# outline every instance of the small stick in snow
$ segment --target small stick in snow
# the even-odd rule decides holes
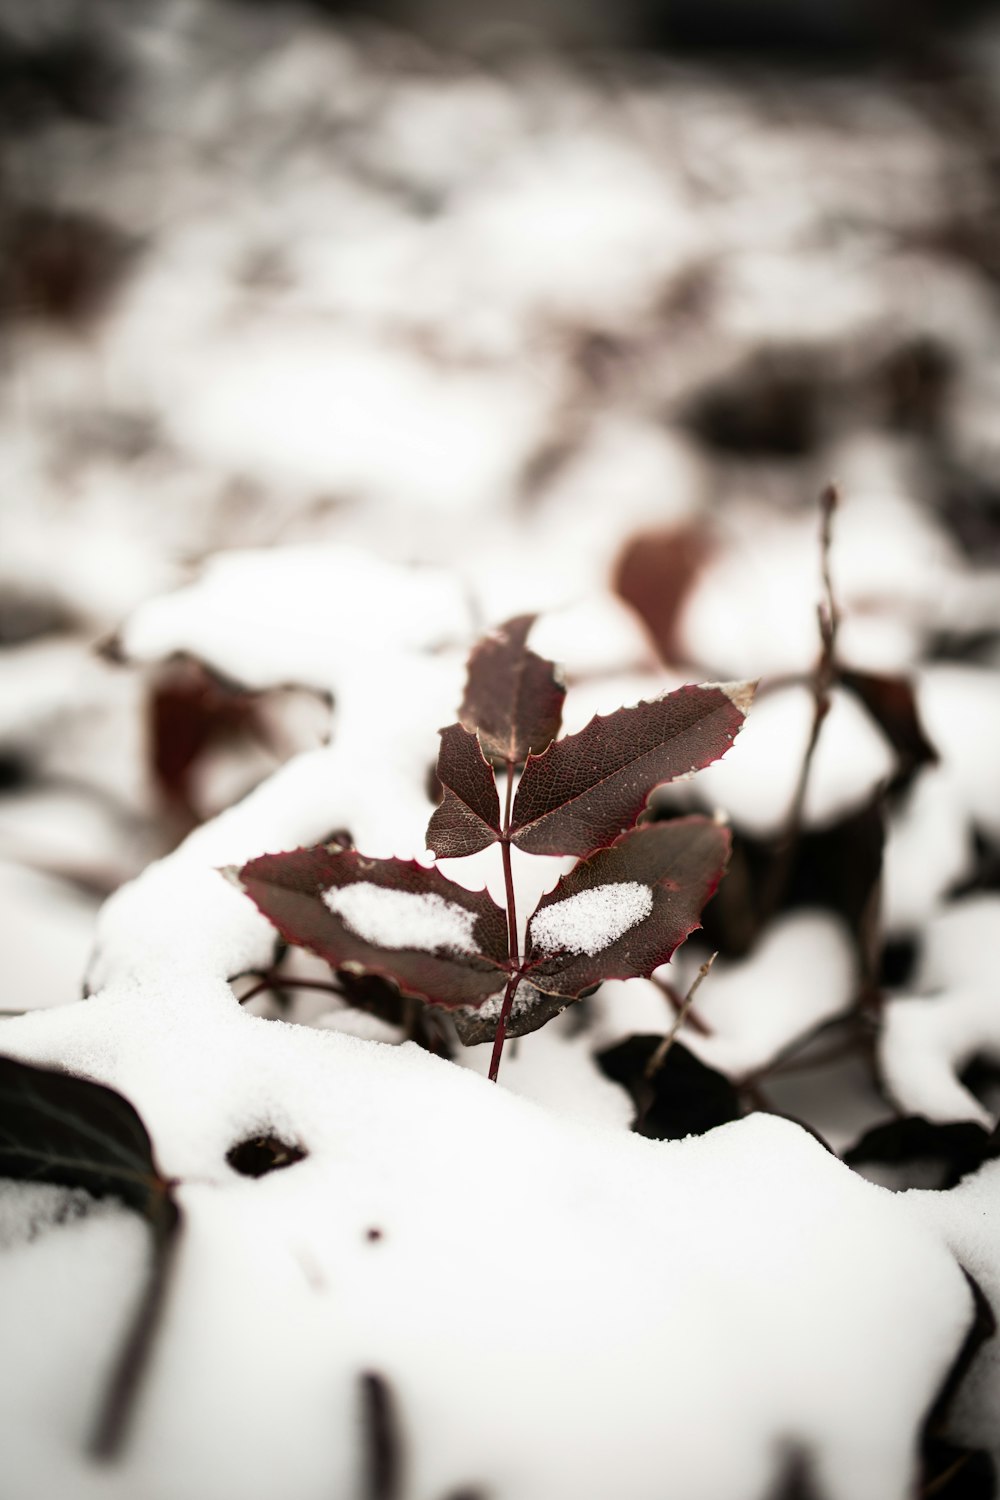
[[[805,796],[813,760],[822,725],[830,707],[830,694],[836,675],[836,644],[841,616],[835,600],[830,569],[833,516],[839,503],[839,491],[831,483],[823,491],[820,498],[821,521],[820,544],[824,598],[816,608],[822,649],[810,683],[814,699],[814,710],[809,739],[787,825],[786,841],[793,848],[800,835]]]
[[[679,1008],[672,1026],[648,1061],[645,1071],[646,1080],[651,1080],[662,1066],[678,1034],[685,1022],[698,989],[710,971],[718,955],[717,950],[702,964]]]
[[[805,800],[813,762],[822,727],[831,705],[831,691],[837,676],[836,645],[841,616],[835,599],[830,568],[833,517],[839,503],[839,491],[833,483],[826,485],[820,496],[821,525],[820,534],[821,571],[824,597],[817,607],[817,614],[821,645],[819,657],[809,679],[814,705],[810,733],[780,846],[780,853],[773,867],[763,908],[765,919],[777,907],[786,887],[802,831]]]
[[[396,1402],[391,1388],[383,1376],[367,1371],[359,1377],[365,1445],[365,1500],[397,1500],[402,1492],[402,1450]]]

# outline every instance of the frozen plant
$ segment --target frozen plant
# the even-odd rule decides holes
[[[581,732],[558,739],[564,693],[553,664],[527,648],[533,616],[519,616],[482,640],[472,652],[459,722],[442,729],[436,775],[444,794],[427,827],[427,845],[440,860],[474,855],[498,843],[503,864],[506,907],[498,906],[486,890],[470,891],[416,860],[376,859],[338,842],[258,857],[228,872],[288,942],[310,949],[344,975],[374,975],[393,982],[404,995],[453,1012],[463,1041],[480,1040],[484,1020],[496,1029],[489,1077],[496,1079],[506,1036],[527,1033],[606,979],[649,976],[691,932],[724,873],[730,846],[728,830],[703,815],[638,824],[654,788],[700,769],[723,756],[740,730],[753,695],[752,683],[692,685],[592,720]],[[534,855],[577,856],[579,861],[538,904],[527,924],[524,951],[520,951],[511,846]]]

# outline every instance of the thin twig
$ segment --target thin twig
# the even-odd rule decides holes
[[[243,995],[239,997],[239,1004],[243,1005],[265,991],[292,988],[316,990],[343,997],[344,993],[343,989],[333,981],[313,980],[281,975],[272,972],[264,976]]]
[[[823,598],[816,608],[821,645],[819,657],[808,681],[813,699],[813,713],[810,731],[795,790],[761,906],[763,922],[777,907],[787,886],[802,833],[805,802],[814,759],[823,723],[830,709],[832,691],[838,672],[836,649],[841,616],[835,598],[830,567],[833,518],[839,502],[839,493],[835,485],[829,483],[822,492],[819,500],[821,517],[820,545]]]
[[[813,761],[823,722],[830,708],[830,694],[837,674],[836,647],[841,616],[834,595],[830,567],[833,516],[839,503],[839,493],[832,483],[823,490],[820,499],[821,521],[820,541],[822,578],[824,597],[816,609],[821,643],[821,651],[810,681],[814,702],[813,718],[808,742],[786,827],[785,841],[794,848],[800,837],[805,798]]]
[[[672,1026],[648,1061],[645,1070],[645,1078],[650,1081],[661,1068],[680,1031],[684,1024],[697,991],[712,968],[719,952],[713,952],[710,956],[700,967],[685,997],[678,1010]]]
[[[684,1002],[669,983],[653,974],[652,981],[665,997],[675,1014],[680,1010]],[[694,1009],[689,1006],[686,1017],[687,1024],[695,1031],[704,1036],[709,1036],[713,1034],[713,1028],[707,1024]]]
[[[972,1456],[968,1451],[959,1455],[943,1472],[927,1483],[920,1493],[921,1500],[928,1500],[943,1490],[967,1464]]]

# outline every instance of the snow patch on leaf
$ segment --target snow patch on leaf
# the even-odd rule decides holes
[[[541,910],[531,919],[530,932],[533,946],[545,953],[565,951],[593,956],[602,951],[650,914],[653,906],[652,893],[647,885],[634,881],[611,883],[580,892]]]
[[[413,949],[430,952],[444,948],[465,953],[474,950],[473,932],[476,914],[433,893],[417,893],[388,889],[366,882],[359,882],[343,888],[331,888],[322,892],[322,900],[331,911],[340,916],[351,930],[365,941],[389,949]]]

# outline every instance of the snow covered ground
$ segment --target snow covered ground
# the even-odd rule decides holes
[[[321,1500],[608,1500],[905,1499],[947,1467],[920,1450],[925,1420],[973,1324],[972,1276],[1000,1317],[998,1114],[1000,903],[1000,521],[994,411],[1000,320],[988,223],[996,192],[982,138],[942,84],[724,77],[647,63],[470,65],[374,29],[325,26],[290,13],[168,0],[133,12],[115,35],[133,83],[109,118],[44,118],[4,140],[4,350],[0,370],[0,1008],[0,1051],[114,1086],[139,1110],[184,1215],[178,1258],[124,1453],[110,1465],[87,1457],[87,1436],[144,1274],[146,1235],[133,1213],[64,1188],[0,1182],[0,1493],[4,1500]],[[315,988],[330,971],[301,951],[280,959],[287,990],[237,1002],[275,962],[276,932],[219,869],[346,831],[363,854],[424,859],[438,729],[456,718],[468,651],[483,629],[537,610],[532,645],[565,668],[565,728],[690,681],[763,679],[746,727],[723,761],[657,794],[656,815],[705,810],[730,822],[737,852],[706,929],[651,979],[614,980],[506,1050],[499,1087],[487,1083],[488,1043],[433,1058],[388,1020]],[[685,1139],[642,1139],[628,1092],[597,1059],[632,1038],[664,1035],[710,947],[722,948],[674,1048],[733,1095],[741,1118]],[[796,792],[813,725],[821,570],[816,494],[831,476],[841,487],[829,561],[839,619],[838,671],[797,816]],[[1000,1366],[987,1341],[935,1438],[999,1458]],[[365,1479],[364,1378],[374,1373],[392,1394],[405,1472],[397,1485]],[[226,1163],[235,1144],[270,1134],[306,1153],[286,1169],[248,1179]],[[570,861],[513,853],[522,920]],[[977,1126],[975,1170],[942,1191],[923,1185],[930,1156],[960,1177],[948,1126]],[[450,878],[504,900],[497,849],[441,865]],[[997,34],[970,45],[960,88],[995,99]],[[932,1125],[919,1149],[877,1147],[866,1131],[917,1116]]]

